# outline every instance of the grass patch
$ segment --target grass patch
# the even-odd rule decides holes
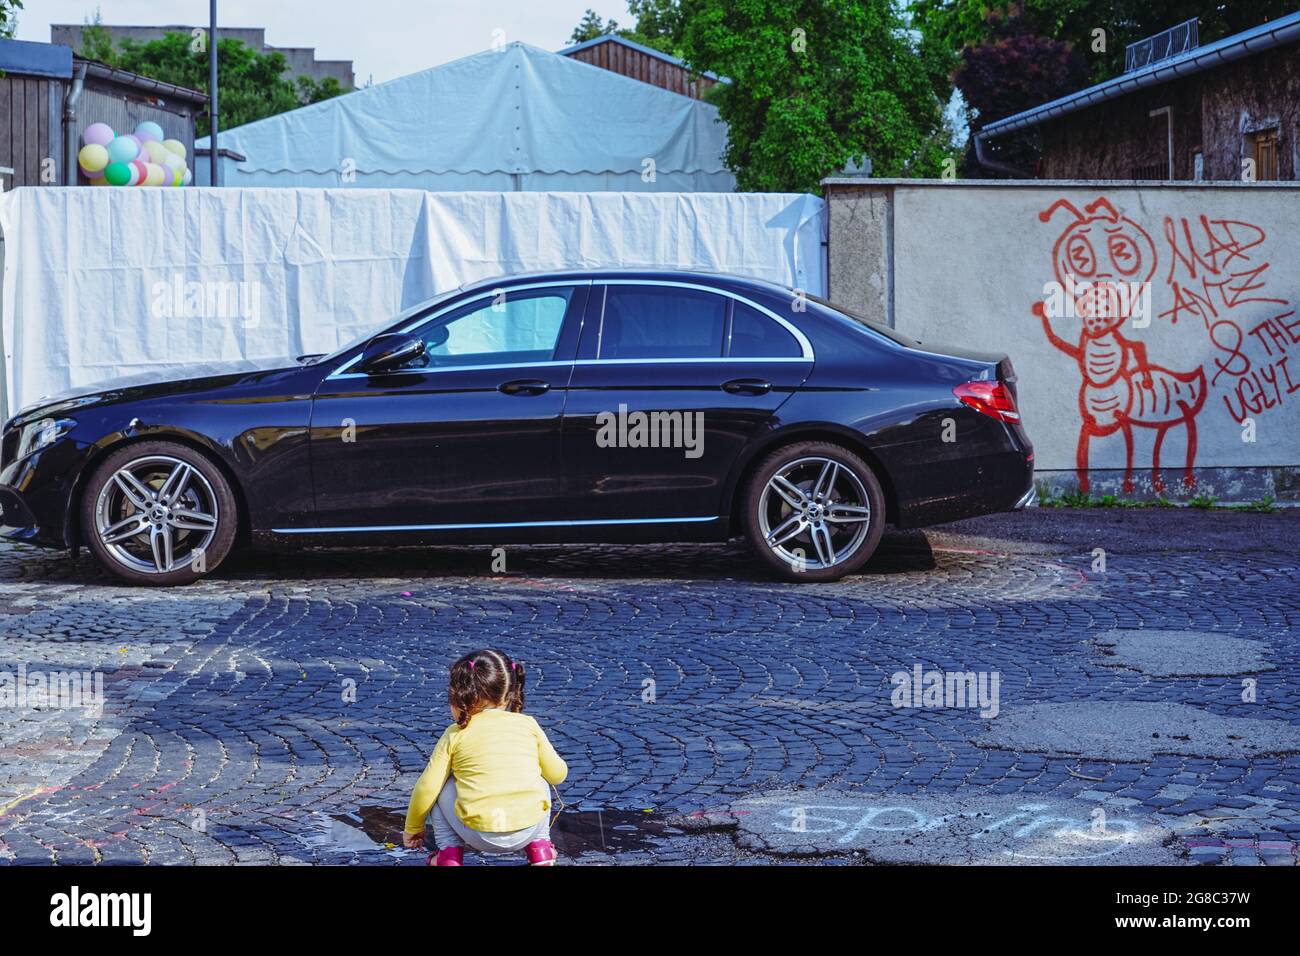
[[[1266,495],[1261,498],[1246,504],[1233,506],[1233,510],[1237,510],[1250,513],[1269,514],[1277,512],[1281,510],[1276,504],[1272,495]]]
[[[1236,505],[1220,505],[1216,496],[1205,494],[1199,494],[1181,504],[1163,497],[1145,501],[1124,498],[1113,494],[1107,494],[1096,497],[1077,490],[1054,496],[1046,482],[1039,481],[1036,486],[1039,507],[1048,508],[1109,508],[1132,509],[1163,509],[1183,507],[1206,511],[1213,510],[1226,510],[1262,514],[1272,514],[1282,510],[1270,494],[1249,503]]]

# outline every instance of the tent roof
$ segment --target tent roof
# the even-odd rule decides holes
[[[721,173],[726,133],[714,106],[538,48],[517,42],[220,133],[220,146],[246,155],[240,169],[270,172],[331,172],[350,159],[360,171],[397,173],[643,173],[648,159],[662,172]],[[194,145],[208,147],[207,137]]]

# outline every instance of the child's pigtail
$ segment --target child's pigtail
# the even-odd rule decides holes
[[[507,710],[516,713],[523,713],[525,700],[525,681],[526,675],[524,666],[521,662],[512,661],[510,665],[511,670],[507,706]]]

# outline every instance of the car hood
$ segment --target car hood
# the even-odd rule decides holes
[[[173,386],[179,384],[201,386],[206,380],[230,377],[253,373],[264,373],[303,367],[298,361],[290,357],[264,360],[241,360],[161,366],[146,372],[97,381],[40,398],[24,407],[13,418],[23,418],[36,411],[56,406],[83,404],[82,400],[128,390],[145,391],[151,386]]]

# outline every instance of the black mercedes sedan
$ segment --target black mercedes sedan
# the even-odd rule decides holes
[[[124,379],[41,400],[6,422],[0,441],[0,533],[13,540],[74,551],[84,544],[109,571],[141,585],[186,583],[215,570],[234,547],[720,541],[743,534],[770,569],[793,580],[832,581],[863,566],[888,523],[910,528],[1023,506],[1032,495],[1032,447],[1020,423],[1012,363],[1002,356],[931,347],[797,291],[748,278],[664,271],[587,271],[511,277],[459,288],[401,314],[387,327],[330,354],[269,363],[187,369],[167,381]]]

